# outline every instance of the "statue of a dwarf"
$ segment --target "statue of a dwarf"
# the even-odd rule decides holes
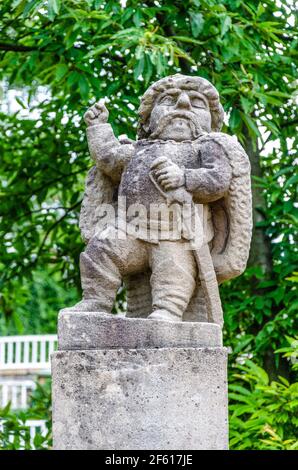
[[[123,281],[127,289],[127,316],[168,321],[194,321],[223,323],[218,284],[241,274],[245,268],[249,251],[252,222],[250,174],[249,159],[236,138],[220,132],[224,115],[217,90],[204,78],[177,74],[162,79],[150,86],[142,98],[139,110],[138,141],[116,139],[108,119],[108,112],[102,100],[91,107],[84,116],[90,152],[95,165],[89,172],[80,217],[80,227],[87,247],[80,260],[83,300],[70,310],[111,314],[116,294]],[[107,204],[116,210],[116,217],[112,217]],[[119,200],[124,201],[126,210],[120,209]],[[188,211],[179,210],[185,206]]]

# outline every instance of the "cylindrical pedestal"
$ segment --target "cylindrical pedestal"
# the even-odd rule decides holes
[[[123,319],[88,313],[71,314],[66,312],[59,316],[59,345],[65,349],[54,353],[52,361],[53,385],[53,433],[55,449],[107,449],[111,450],[138,449],[162,450],[187,449],[226,449],[228,445],[226,358],[226,349],[221,346],[221,333],[217,325],[200,323],[174,323],[140,319]],[[123,347],[125,338],[129,348]]]

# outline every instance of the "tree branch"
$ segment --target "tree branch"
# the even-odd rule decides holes
[[[34,47],[27,46],[9,43],[6,43],[0,42],[0,50],[6,51],[23,52],[29,52],[31,51],[38,50],[38,48]]]

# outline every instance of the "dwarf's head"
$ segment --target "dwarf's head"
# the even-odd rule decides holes
[[[139,117],[138,136],[140,139],[144,138],[181,141],[186,140],[194,140],[203,132],[220,131],[223,122],[224,112],[219,100],[218,92],[212,84],[204,78],[192,76],[185,76],[180,74],[176,74],[162,79],[150,86],[143,96],[141,100],[139,111]]]

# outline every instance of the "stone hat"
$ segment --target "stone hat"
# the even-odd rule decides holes
[[[224,111],[219,99],[219,95],[215,87],[207,80],[201,77],[195,76],[188,76],[180,74],[176,74],[161,79],[149,87],[142,97],[138,112],[139,116],[138,135],[139,138],[144,138],[148,137],[148,123],[155,101],[159,95],[168,89],[175,88],[186,90],[194,90],[199,92],[207,98],[212,119],[212,131],[220,131],[223,123]]]

